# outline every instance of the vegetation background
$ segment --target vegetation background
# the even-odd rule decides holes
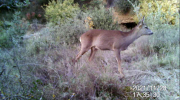
[[[180,13],[178,0],[95,0],[0,0],[0,99],[5,100],[24,100],[28,99],[33,100],[88,100],[151,100],[180,100],[179,75],[179,23]],[[87,60],[89,52],[82,57],[79,62],[73,65],[72,60],[76,55],[80,49],[79,36],[88,30],[93,29],[119,30],[124,31],[130,31],[131,29],[125,29],[121,27],[122,16],[131,16],[136,24],[145,15],[145,21],[150,29],[155,33],[151,36],[143,36],[130,45],[128,49],[122,52],[122,65],[125,76],[121,81],[118,76],[117,65],[113,52],[109,51],[98,51],[98,52],[94,60],[90,64]],[[138,90],[132,87],[135,86],[153,87],[145,90]],[[144,93],[149,93],[152,95],[148,96]],[[139,93],[142,97],[137,95]]]

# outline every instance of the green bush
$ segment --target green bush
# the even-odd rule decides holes
[[[130,3],[126,0],[117,0],[113,3],[116,4],[114,6],[116,7],[114,7],[116,11],[117,12],[122,14],[126,14],[130,12],[133,7],[131,4],[132,3]],[[129,0],[133,3],[136,3],[134,2],[138,3],[138,0]]]
[[[57,25],[52,27],[52,23],[47,24],[48,28],[41,29],[38,33],[35,34],[35,36],[28,40],[27,45],[28,45],[27,48],[28,52],[32,55],[33,54],[37,54],[42,53],[52,48],[62,46],[60,45],[68,46],[76,43],[79,42],[79,38],[81,34],[82,34],[89,29],[86,28],[86,23],[85,25],[84,21],[87,15],[82,13],[78,15],[80,16],[76,16],[72,19],[65,22],[67,23],[61,25]]]
[[[76,4],[76,2],[77,2],[81,8],[81,10],[84,10],[82,11],[89,9],[91,7],[96,7],[103,3],[103,0],[74,0]]]
[[[77,4],[74,4],[74,0],[64,0],[66,1],[61,0],[57,0],[57,3],[56,0],[54,0],[52,1],[48,3],[50,4],[46,5],[45,12],[45,16],[48,21],[53,23],[56,24],[64,24],[66,20],[67,20],[74,17],[79,10],[80,12],[80,9]]]
[[[32,68],[35,68],[36,65],[33,65],[32,62],[35,63],[36,63],[34,59],[31,59],[31,57],[26,56],[27,52],[26,53],[26,48],[19,46],[17,47],[15,47],[9,50],[7,49],[0,49],[0,53],[1,57],[0,61],[0,65],[2,65],[2,67],[0,67],[0,78],[1,76],[0,83],[0,88],[1,98],[5,100],[7,99],[16,100],[25,100],[29,99],[32,100],[36,100],[40,98],[41,96],[41,92],[43,92],[36,87],[42,86],[41,85],[41,81],[32,75],[31,74],[33,73]]]
[[[148,22],[153,22],[153,23],[157,21],[157,22],[161,22],[159,24],[163,23],[164,24],[175,24],[176,22],[177,17],[179,16],[178,12],[178,8],[179,8],[177,0],[170,1],[168,0],[140,0],[138,1],[140,2],[139,5],[135,5],[129,0],[128,1],[132,3],[135,8],[136,9],[134,9],[137,15],[134,19],[138,22],[141,17],[143,16],[147,17],[152,16],[155,18],[150,18],[154,20],[154,21],[150,21]]]
[[[0,47],[5,48],[10,48],[16,44],[20,42],[21,41],[19,41],[21,37],[20,36],[24,35],[26,32],[28,28],[28,24],[29,26],[28,22],[27,22],[23,20],[21,20],[20,16],[20,12],[15,12],[15,14],[13,16],[13,20],[11,21],[4,21],[3,23],[3,27],[1,26],[2,31],[1,29],[0,32],[1,35],[0,40]]]
[[[49,1],[52,1],[50,0],[37,0],[38,4],[43,5],[44,4],[48,4]]]
[[[0,0],[0,8],[6,7],[6,8],[10,9],[20,7],[26,6],[30,4],[29,0]]]
[[[89,15],[92,19],[94,28],[97,29],[113,30],[118,30],[119,28],[119,27],[118,23],[114,21],[114,19],[112,15],[112,9],[106,10],[104,6],[100,6],[99,8],[96,7],[95,9],[88,11]]]
[[[85,26],[84,19],[86,18],[80,19],[79,20],[76,16],[74,19],[72,19],[64,24],[57,28],[57,32],[55,36],[56,43],[66,44],[67,45],[77,43],[79,40],[80,35],[84,33],[86,30],[87,32],[86,24]]]

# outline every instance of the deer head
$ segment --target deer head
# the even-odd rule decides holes
[[[153,33],[147,26],[144,22],[144,16],[143,19],[139,22],[137,26],[136,26],[139,31],[138,30],[138,34],[139,36],[146,35],[152,35]]]

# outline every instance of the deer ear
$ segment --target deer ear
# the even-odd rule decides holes
[[[143,18],[141,22],[143,25],[144,23],[144,15]]]
[[[140,26],[142,26],[144,23],[144,15],[143,18],[138,24]]]

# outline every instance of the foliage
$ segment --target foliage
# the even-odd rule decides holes
[[[94,25],[91,17],[87,17],[85,20],[85,23],[87,23],[89,27],[86,27],[87,29],[90,28],[88,29],[93,29]]]
[[[179,28],[179,24],[178,17],[180,15],[175,14],[173,17],[175,18],[174,23],[174,25],[169,24],[170,19],[166,17],[165,14],[169,13],[170,9],[174,7],[167,6],[164,9],[169,9],[169,11],[163,12],[163,8],[164,4],[168,4],[166,3],[168,2],[156,1],[156,6],[151,6],[151,8],[146,8],[150,10],[143,13],[149,15],[145,17],[145,21],[146,23],[153,32],[154,34],[151,36],[146,44],[144,43],[141,44],[142,41],[137,42],[139,43],[140,47],[136,47],[141,50],[141,55],[142,55],[146,56],[144,57],[139,61],[141,62],[134,63],[136,67],[137,66],[141,67],[141,69],[147,69],[151,71],[156,73],[156,80],[160,85],[164,85],[167,87],[167,91],[162,91],[164,92],[160,94],[163,95],[157,98],[161,100],[166,99],[178,99],[179,97],[178,92],[179,86],[175,83],[180,80],[176,77],[179,76],[175,71],[175,70],[179,70],[179,57],[175,55],[179,55]],[[145,7],[149,7],[148,6],[140,5],[138,6],[133,4],[135,13],[137,14],[138,20],[140,20],[142,16],[141,10],[143,11],[146,9],[140,9],[141,6]],[[168,78],[165,78],[165,80],[158,80],[163,78],[166,77],[170,77],[171,77],[171,81],[168,81]],[[153,11],[150,11],[157,6],[158,8]],[[159,4],[158,2],[162,2],[163,4]],[[173,92],[173,95],[170,93]],[[172,78],[171,76],[173,73]],[[170,1],[169,4],[171,4]],[[177,14],[176,10],[174,13],[176,12]],[[147,3],[150,4],[152,3]]]
[[[103,3],[103,0],[91,0],[90,4],[87,4],[91,7],[97,7],[101,5],[102,6],[101,4]]]
[[[119,28],[118,24],[116,23],[118,22],[115,22],[113,17],[112,15],[112,11],[113,9],[106,10],[103,6],[100,6],[100,8],[95,7],[93,10],[89,10],[88,12],[90,16],[92,19],[94,28],[97,29],[113,30],[118,30]]]
[[[44,4],[48,4],[49,1],[52,1],[50,0],[37,0],[38,4],[43,5]]]
[[[3,25],[1,24],[2,25],[1,28],[2,30],[0,32],[1,35],[0,40],[0,47],[6,48],[10,48],[14,46],[17,42],[18,43],[21,37],[19,37],[26,33],[26,32],[28,28],[28,24],[29,26],[28,22],[25,21],[25,19],[21,20],[20,16],[20,12],[15,12],[13,16],[13,20],[11,21],[5,21],[0,23],[3,23]]]
[[[130,12],[133,7],[132,6],[127,0],[117,0],[113,3],[116,4],[114,6],[116,7],[114,7],[116,11],[117,12],[121,14],[126,14]],[[133,3],[138,3],[139,0],[129,0]]]
[[[45,16],[48,21],[55,24],[64,24],[66,20],[70,19],[68,18],[73,18],[80,9],[77,4],[74,4],[74,0],[64,0],[66,1],[61,0],[57,0],[57,2],[54,0],[50,2],[49,2],[47,6],[46,4],[45,12]]]
[[[80,3],[81,10],[84,11],[91,9],[91,11],[94,7],[98,7],[103,4],[103,0],[89,0],[89,2],[87,3],[85,3],[86,1],[85,0],[81,0]],[[83,2],[84,2],[84,3],[83,3]]]
[[[44,17],[45,12],[43,8],[43,5],[47,4],[49,0],[34,0],[30,2],[32,3],[23,9],[25,10],[22,10],[22,16],[27,19],[30,23],[33,23],[34,20],[38,20],[39,23],[44,24],[45,24],[46,20],[45,15]]]
[[[1,57],[0,62],[1,67],[0,68],[0,87],[1,99],[5,99],[6,100],[8,99],[15,100],[19,99],[24,100],[29,99],[33,100],[37,98],[40,98],[42,90],[38,90],[38,87],[42,85],[40,80],[39,80],[33,76],[31,72],[34,69],[30,69],[34,66],[35,68],[36,64],[35,63],[36,61],[26,56],[26,49],[17,44],[16,47],[12,48],[11,50],[5,49],[0,49],[0,53]],[[26,61],[26,65],[25,63]]]
[[[11,99],[15,100],[17,99],[44,100],[61,99],[59,100],[75,99],[79,100],[88,99],[107,99],[118,100],[125,99],[130,100],[141,99],[143,98],[134,97],[133,93],[138,91],[131,90],[131,86],[153,86],[151,87],[160,86],[167,86],[165,91],[158,90],[156,91],[147,90],[151,93],[160,93],[160,97],[153,97],[151,96],[145,99],[172,100],[178,100],[180,92],[179,89],[179,55],[179,30],[179,17],[175,16],[176,20],[174,25],[171,25],[160,20],[163,15],[160,10],[156,12],[150,12],[149,16],[145,16],[145,22],[153,32],[153,35],[139,38],[133,45],[130,45],[128,49],[122,52],[122,64],[125,78],[120,80],[117,71],[117,63],[112,53],[102,52],[98,52],[92,63],[87,63],[88,54],[84,54],[82,58],[77,63],[72,63],[72,60],[75,56],[79,47],[74,44],[78,42],[79,36],[89,28],[95,27],[107,29],[115,29],[117,26],[111,26],[113,23],[111,12],[102,9],[102,8],[95,8],[97,12],[90,10],[83,13],[77,13],[77,15],[67,20],[62,24],[53,26],[52,23],[48,23],[45,28],[33,34],[33,36],[26,41],[25,48],[16,42],[21,37],[26,31],[26,27],[21,33],[21,22],[23,23],[19,16],[20,13],[15,13],[13,21],[0,21],[0,34],[11,33],[9,37],[13,37],[16,41],[12,43],[16,45],[9,50],[3,49],[0,48],[0,94],[3,99]],[[139,6],[134,6],[140,20],[142,16],[138,11]],[[69,45],[69,47],[61,46],[64,44]],[[24,23],[22,26],[29,25]]]
[[[173,1],[167,0],[149,0],[143,1],[145,0],[140,0],[140,4],[136,7],[135,11],[136,9],[136,13],[141,13],[139,14],[141,15],[137,14],[138,15],[140,16],[136,16],[135,18],[136,22],[140,17],[144,16],[148,17],[149,16],[158,16],[161,18],[157,20],[160,20],[162,24],[163,23],[175,24],[176,18],[179,14],[178,13],[178,1],[176,0],[171,0]],[[156,20],[156,18],[153,19]],[[155,15],[152,15],[153,14]]]
[[[163,85],[167,87],[166,91],[161,92],[161,95],[163,96],[158,97],[159,100],[168,99],[175,99],[179,98],[178,94],[180,93],[178,89],[179,89],[179,85],[175,83],[179,81],[180,80],[176,77],[179,77],[179,75],[177,75],[179,68],[179,57],[176,55],[179,55],[179,30],[177,26],[172,26],[165,24],[166,25],[162,25],[159,29],[154,28],[153,30],[154,34],[151,37],[150,36],[147,44],[143,44],[139,49],[141,50],[141,54],[145,56],[139,62],[135,63],[134,64],[142,69],[147,69],[152,72],[155,72],[156,74],[156,80],[158,81],[159,85]],[[170,78],[166,78],[165,77],[171,77],[171,78],[170,82],[168,79]],[[162,78],[165,78],[166,79],[162,80],[161,80]],[[170,93],[173,92],[173,94]],[[143,41],[138,41],[141,42]],[[171,75],[172,73],[172,77]]]
[[[0,0],[0,8],[3,7],[8,7],[6,8],[10,9],[18,7],[22,7],[26,6],[30,4],[29,0]]]
[[[56,36],[54,37],[56,41],[56,43],[64,44],[68,45],[77,43],[78,41],[79,43],[79,39],[80,35],[87,31],[88,28],[85,26],[87,26],[84,22],[85,18],[79,19],[76,17],[74,17],[74,18],[68,21],[63,25],[60,25],[59,28],[58,26],[56,31],[58,32],[54,35]]]
[[[28,40],[27,44],[30,45],[27,48],[28,52],[31,54],[37,54],[45,52],[50,48],[53,48],[59,46],[57,45],[71,46],[71,45],[76,43],[79,42],[79,36],[86,31],[87,31],[87,26],[84,22],[85,18],[86,18],[85,16],[80,19],[77,18],[77,16],[72,19],[68,21],[64,24],[59,26],[52,27],[51,25],[53,25],[50,23],[48,24],[49,28],[42,29],[42,30],[37,33],[36,32],[36,36]],[[79,14],[82,15],[84,14]]]

